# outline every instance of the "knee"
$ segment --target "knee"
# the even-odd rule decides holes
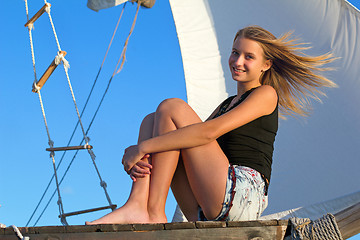
[[[182,99],[176,98],[170,98],[161,102],[158,107],[156,111],[158,113],[168,113],[181,111],[183,108],[188,106],[188,104],[184,101]]]
[[[142,120],[142,125],[147,124],[153,125],[155,116],[155,112],[153,112],[144,117],[143,122]]]

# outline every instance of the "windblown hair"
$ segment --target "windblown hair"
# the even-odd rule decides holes
[[[261,76],[260,83],[264,85],[270,85],[276,90],[279,100],[279,108],[282,115],[294,115],[298,114],[302,116],[308,115],[311,109],[310,102],[310,97],[320,101],[319,95],[326,95],[318,88],[323,87],[337,87],[335,83],[323,76],[319,73],[332,69],[321,67],[325,64],[332,62],[335,58],[329,53],[318,56],[308,56],[301,51],[311,48],[302,43],[295,43],[296,39],[291,39],[291,32],[285,34],[278,39],[272,34],[266,30],[258,26],[249,26],[238,31],[234,39],[241,37],[249,39],[258,42],[264,51],[265,59],[269,59],[273,62],[270,69],[264,72]]]

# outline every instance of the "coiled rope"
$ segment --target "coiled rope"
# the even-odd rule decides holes
[[[291,235],[291,239],[300,240],[306,239],[313,240],[342,240],[341,232],[340,231],[335,220],[335,216],[329,213],[318,220],[312,221],[307,218],[291,218],[289,219],[292,226]]]

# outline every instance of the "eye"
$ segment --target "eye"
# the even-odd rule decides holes
[[[245,57],[247,58],[245,59],[255,59],[255,57],[253,55],[249,54],[248,53]]]
[[[231,52],[231,55],[238,55],[238,52],[234,50]]]

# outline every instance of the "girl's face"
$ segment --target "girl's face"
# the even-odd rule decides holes
[[[235,81],[243,83],[250,83],[254,86],[258,86],[260,83],[260,77],[264,71],[268,70],[271,66],[271,61],[264,58],[264,53],[261,47],[256,41],[245,38],[240,37],[234,41],[232,50],[231,54],[229,58],[229,65],[232,77]]]

